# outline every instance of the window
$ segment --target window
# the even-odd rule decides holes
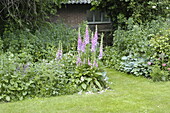
[[[98,24],[107,23],[111,23],[110,20],[110,19],[106,14],[106,13],[98,11],[87,11],[87,18],[88,24]]]

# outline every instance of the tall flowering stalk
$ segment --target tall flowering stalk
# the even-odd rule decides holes
[[[77,50],[79,53],[82,49],[82,41],[80,32],[80,28],[79,27],[78,34],[78,41]]]
[[[86,42],[84,41],[82,41],[81,46],[81,51],[84,52],[85,52],[86,46]]]
[[[103,40],[104,34],[102,32],[100,45],[100,51],[99,49],[100,52],[98,57],[100,61],[101,58],[102,60],[103,54]]]
[[[89,36],[88,25],[86,25],[86,29],[85,36],[85,41],[84,39],[85,43],[85,44],[89,44]]]
[[[98,36],[97,26],[97,24],[96,27],[94,37],[92,37],[91,44],[92,42],[91,51],[94,52],[96,51]]]
[[[56,54],[56,60],[58,60],[62,59],[63,52],[62,49],[62,45],[61,41],[59,41],[59,45],[58,50]]]
[[[103,56],[103,39],[104,35],[102,33],[100,45],[99,55],[97,57],[97,50],[98,38],[98,34],[97,25],[96,27],[94,35],[92,31],[91,39],[91,43],[90,45],[90,40],[89,36],[90,38],[89,34],[88,27],[87,25],[86,28],[84,39],[81,38],[80,32],[80,28],[79,27],[78,36],[78,43],[77,48],[78,52],[77,61],[76,63],[78,67],[79,66],[82,64],[88,64],[88,65],[92,67],[90,68],[97,67],[98,67],[98,59],[100,60]],[[91,48],[90,46],[91,44]]]
[[[78,66],[82,64],[82,61],[81,60],[80,53],[77,58],[76,65]]]
[[[92,67],[93,66],[94,67],[98,67],[98,63],[97,63],[96,59],[94,59]]]

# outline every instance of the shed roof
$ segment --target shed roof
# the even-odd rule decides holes
[[[69,1],[63,4],[90,4],[92,0],[67,0]]]

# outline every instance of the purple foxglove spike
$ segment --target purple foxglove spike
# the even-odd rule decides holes
[[[56,59],[62,59],[62,50],[58,50],[57,54],[56,55]]]
[[[94,52],[95,52],[96,42],[92,32],[91,46],[91,51]]]
[[[98,67],[98,63],[94,60],[93,65],[93,67]]]
[[[80,52],[82,48],[82,41],[80,32],[80,28],[79,27],[78,38],[78,43],[77,48],[78,52]]]
[[[99,60],[102,59],[103,55],[103,51],[100,51],[99,58]]]
[[[91,51],[94,52],[97,46],[98,35],[97,30],[97,25],[96,28],[94,36],[92,39],[92,44]]]
[[[94,34],[94,39],[96,43],[97,46],[98,35],[97,26],[96,24],[95,36]]]
[[[86,44],[85,42],[82,42],[81,49],[82,52],[85,52]]]
[[[103,55],[103,39],[104,35],[103,33],[101,37],[100,48],[99,59],[102,59]]]
[[[92,66],[92,65],[89,59],[88,60],[88,65],[91,66]]]
[[[81,59],[78,55],[76,64],[77,66],[82,63]]]
[[[89,36],[88,25],[86,26],[85,39],[85,44],[89,44]]]
[[[98,63],[97,62],[95,66],[98,67]]]

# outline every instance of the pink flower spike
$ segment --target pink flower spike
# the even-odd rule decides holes
[[[93,67],[98,67],[98,64],[95,60],[93,63]]]
[[[80,52],[82,48],[82,41],[80,33],[80,29],[79,27],[78,38],[78,43],[77,48],[78,52]]]
[[[77,66],[82,63],[81,59],[78,55],[76,64]]]
[[[98,39],[98,35],[97,26],[96,24],[96,28],[95,33],[93,38],[93,34],[92,33],[92,37],[91,44],[92,42],[91,51],[94,52],[95,52],[97,45],[98,41],[97,43]]]
[[[81,47],[81,51],[84,52],[85,52],[86,44],[85,42],[82,42]]]
[[[91,66],[92,66],[92,65],[89,59],[88,60],[88,65]]]
[[[85,39],[85,44],[89,44],[89,36],[88,25],[86,26]]]
[[[165,67],[167,65],[165,63],[161,65]]]
[[[56,59],[62,59],[62,50],[58,50],[57,54],[56,55]]]
[[[103,55],[103,40],[104,34],[102,32],[102,35],[100,45],[100,52],[98,58],[99,56],[99,60],[102,59]]]
[[[153,63],[149,62],[146,64],[150,65]]]

